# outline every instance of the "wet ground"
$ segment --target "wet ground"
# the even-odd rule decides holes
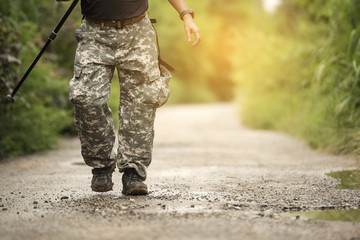
[[[121,195],[121,176],[117,171],[114,175],[115,186],[113,191],[106,193],[95,193],[90,191],[91,169],[82,163],[79,144],[76,138],[65,139],[56,151],[18,158],[0,164],[0,239],[277,239],[337,239],[360,240],[360,222],[348,222],[309,220],[304,218],[284,217],[282,213],[300,211],[342,209],[360,209],[360,190],[339,189],[335,188],[339,181],[324,174],[328,172],[356,168],[356,162],[349,158],[329,155],[313,151],[302,141],[277,133],[266,131],[250,130],[238,124],[234,106],[229,104],[197,105],[165,107],[158,111],[156,123],[156,134],[153,158],[153,162],[149,169],[147,183],[150,190],[149,196],[129,197]]]

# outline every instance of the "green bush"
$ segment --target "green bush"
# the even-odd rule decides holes
[[[9,157],[33,152],[50,148],[64,130],[72,131],[72,111],[68,99],[67,74],[63,74],[56,61],[51,58],[51,50],[38,63],[15,97],[16,101],[15,104],[7,104],[1,100],[0,107],[0,158]],[[0,79],[1,89],[0,93],[2,97],[10,93],[28,68],[43,45],[45,37],[38,30],[38,23],[43,22],[44,17],[47,13],[49,5],[48,1],[7,1],[1,4],[0,11]],[[42,4],[43,12],[39,11],[33,7],[38,4]]]
[[[243,120],[247,125],[258,128],[274,129],[305,138],[313,147],[329,150],[333,152],[353,154],[357,155],[360,150],[359,136],[360,92],[360,48],[359,43],[360,31],[360,2],[355,0],[338,1],[334,0],[290,0],[284,2],[276,14],[271,16],[263,14],[259,17],[264,21],[247,27],[242,37],[241,44],[248,47],[244,50],[238,50],[236,55],[244,57],[233,61],[238,68],[234,73],[239,90]]]

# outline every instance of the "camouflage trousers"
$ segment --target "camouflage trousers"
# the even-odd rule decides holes
[[[158,65],[158,55],[156,45],[156,34],[151,24],[150,20],[147,16],[138,22],[119,29],[88,22],[84,19],[80,27],[74,32],[78,43],[75,57],[74,70],[74,75],[70,82],[70,101],[75,105],[75,124],[81,143],[81,152],[86,164],[95,168],[109,167],[116,163],[121,173],[127,168],[134,168],[142,179],[146,180],[146,169],[151,162],[154,133],[153,127],[156,109],[164,104],[169,96],[169,88],[168,83],[171,75],[164,67]],[[120,87],[120,92],[118,142],[118,149],[114,148],[116,139],[111,110],[108,106],[108,102],[110,95],[110,88],[115,68],[118,72]]]

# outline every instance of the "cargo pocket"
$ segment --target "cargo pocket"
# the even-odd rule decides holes
[[[170,91],[169,82],[171,78],[171,74],[168,69],[161,65],[160,66],[160,78],[161,86],[160,88],[161,90],[159,94],[157,105],[157,107],[160,107],[164,105],[168,100],[170,95]]]
[[[148,104],[155,108],[158,108],[162,106],[166,103],[168,99],[170,94],[169,81],[171,77],[170,73],[164,66],[160,65],[160,77],[147,85],[144,90],[142,99],[144,104]]]

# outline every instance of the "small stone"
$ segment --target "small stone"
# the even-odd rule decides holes
[[[33,201],[33,205],[34,203],[35,205],[39,203],[37,201]]]
[[[2,208],[2,211],[7,211],[7,208]]]
[[[63,196],[59,199],[61,200],[65,200],[70,198],[67,196]]]
[[[195,206],[196,205],[191,205],[191,208],[194,208]]]
[[[299,220],[300,218],[299,214],[298,216],[295,217],[296,220]]]

